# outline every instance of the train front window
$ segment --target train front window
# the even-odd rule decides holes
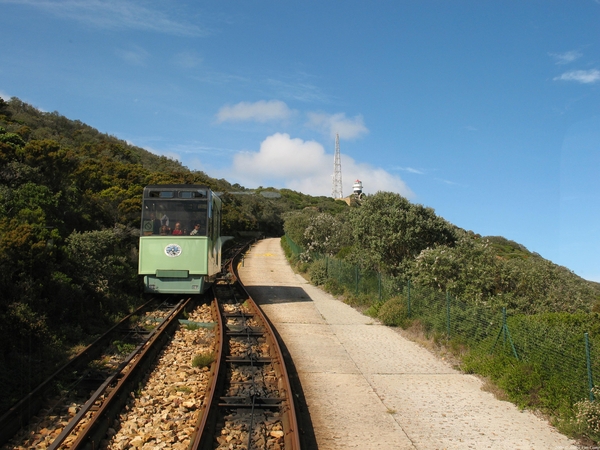
[[[191,192],[191,197],[182,197],[178,195],[171,199],[167,199],[161,195],[154,196],[150,195],[150,198],[145,198],[143,202],[142,221],[142,235],[148,236],[155,235],[207,236],[208,225],[208,206],[206,196],[203,198],[195,197],[196,192]],[[164,190],[159,193],[163,194]]]
[[[197,198],[206,198],[208,193],[204,190],[195,190],[193,191],[179,191],[178,193],[180,198],[188,199]]]

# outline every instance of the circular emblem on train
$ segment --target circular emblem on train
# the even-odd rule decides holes
[[[165,248],[164,250],[166,255],[170,257],[177,257],[182,253],[182,249],[180,245],[176,244],[168,244]]]

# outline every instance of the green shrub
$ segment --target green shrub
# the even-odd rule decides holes
[[[353,293],[346,293],[345,298],[346,296],[346,303],[350,305],[363,308],[365,307],[370,308],[375,302],[374,297],[370,295],[362,293],[357,294]]]
[[[328,278],[324,285],[324,289],[328,292],[333,295],[340,295],[344,294],[344,287],[340,284],[338,280],[334,278]]]
[[[201,368],[209,366],[213,362],[215,361],[215,357],[213,353],[209,352],[203,352],[205,353],[200,353],[195,355],[192,361],[192,367],[196,367]]]
[[[112,344],[118,355],[127,355],[135,350],[136,346],[135,344],[130,343],[126,343],[122,341],[118,340],[116,340],[112,342]]]
[[[543,384],[539,364],[530,363],[513,360],[512,363],[506,366],[505,371],[497,384],[508,394],[509,398],[522,408],[527,407],[540,407],[539,392]]]
[[[289,244],[288,240],[286,236],[282,236],[280,240],[281,246],[287,259],[291,258],[293,254],[293,252]]]
[[[600,442],[600,402],[596,401],[591,401],[586,399],[576,403],[574,406],[575,412],[575,420],[579,432],[584,435],[597,442]],[[592,392],[597,399],[600,395],[600,389],[594,388]]]
[[[309,273],[310,275],[310,280],[313,285],[318,286],[325,284],[327,280],[327,268],[325,259],[319,259],[314,262],[310,267]]]
[[[306,273],[309,269],[311,264],[308,262],[304,262],[298,261],[297,265],[296,266],[297,270],[301,273]]]
[[[406,327],[409,322],[406,303],[406,299],[402,297],[393,297],[382,305],[379,309],[378,317],[382,322],[384,324],[390,326]]]
[[[381,308],[381,307],[385,302],[378,301],[374,303],[363,313],[369,317],[378,318],[379,312]]]

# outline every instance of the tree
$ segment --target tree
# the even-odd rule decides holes
[[[311,218],[318,214],[316,210],[308,208],[303,210],[284,213],[284,230],[286,235],[297,245],[305,249],[310,245],[310,243],[305,235],[305,231],[310,224]]]
[[[0,120],[1,118],[8,119],[12,114],[11,110],[10,112],[9,104],[4,99],[0,97]]]
[[[405,260],[414,257],[423,249],[437,245],[452,245],[456,240],[456,234],[457,228],[440,217],[436,216],[433,209],[411,204],[407,199],[395,193],[387,192],[379,192],[372,196],[367,196],[360,207],[351,210],[350,217],[357,257],[365,264],[393,275],[398,275],[402,270],[402,265]]]
[[[485,301],[494,295],[501,292],[500,277],[500,262],[488,241],[480,239],[469,233],[461,232],[459,238],[454,246],[440,245],[422,250],[415,259],[410,272],[411,279],[416,285],[427,286],[443,291],[447,291],[464,300]]]
[[[514,258],[506,261],[502,264],[501,274],[504,291],[512,294],[505,304],[509,310],[529,314],[548,312],[569,312],[584,311],[589,312],[593,303],[598,297],[598,290],[594,288],[592,284],[582,279],[566,268],[555,264],[539,256],[535,256],[527,259]]]
[[[315,215],[309,216],[308,225],[304,230],[303,239],[307,246],[306,249],[309,252],[315,252],[324,255],[331,256],[335,256],[342,248],[351,244],[350,228],[340,215],[334,216],[328,213],[319,213]]]

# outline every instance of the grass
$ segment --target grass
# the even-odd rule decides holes
[[[199,368],[207,367],[215,361],[215,357],[214,353],[210,352],[205,352],[197,354],[193,357],[192,363],[192,367]]]
[[[192,390],[190,387],[186,386],[178,386],[173,390],[176,392],[180,392],[188,394],[192,392]]]
[[[134,349],[135,351],[136,345],[134,344],[128,343],[118,340],[112,342],[113,347],[116,349],[117,354],[122,355],[126,355],[130,354]]]

